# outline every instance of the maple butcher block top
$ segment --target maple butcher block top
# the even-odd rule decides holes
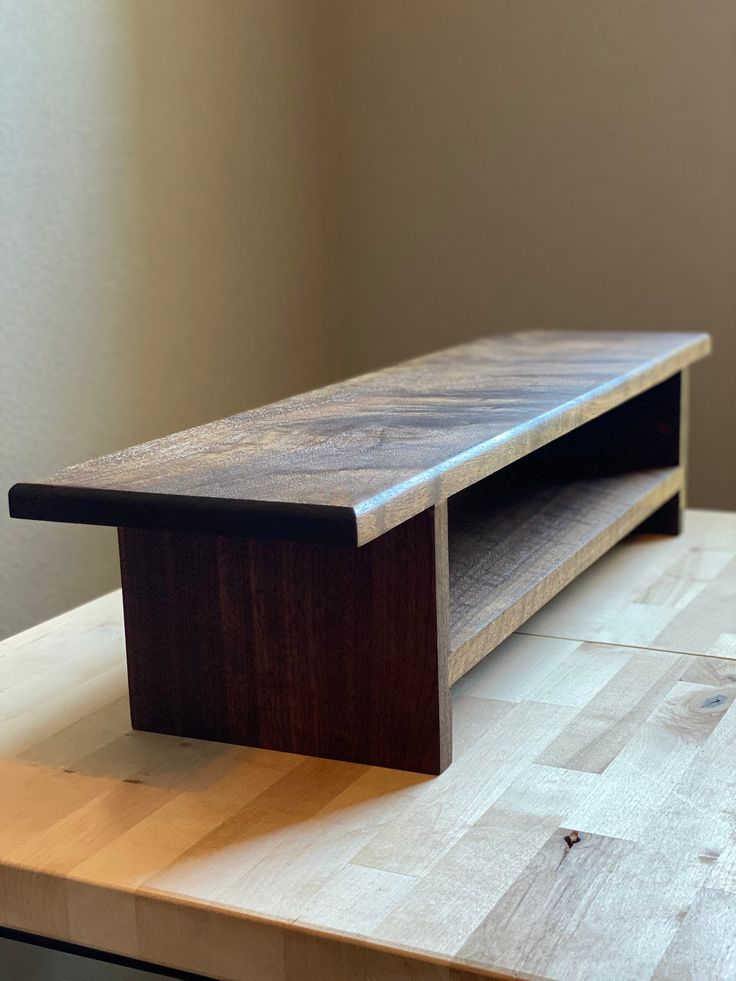
[[[67,468],[44,481],[18,484],[9,493],[12,516],[127,527],[196,531],[360,545],[669,377],[709,352],[710,339],[703,333],[529,332],[481,339],[318,390],[235,415]]]
[[[463,678],[454,690],[455,762],[439,777],[130,730],[120,595],[106,596],[0,643],[0,925],[25,931],[228,981],[472,981],[475,977],[564,979],[568,981],[732,981],[736,974],[736,847],[733,813],[736,796],[736,514],[688,511],[682,536],[636,536],[617,546]]]

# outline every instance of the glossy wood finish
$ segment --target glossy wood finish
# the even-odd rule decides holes
[[[440,571],[447,567],[446,506],[427,510],[363,548],[321,546],[158,531],[120,530],[120,546],[132,719],[135,728],[439,774],[451,759],[451,731],[447,657],[447,576]]]
[[[0,922],[5,925],[228,981],[343,981],[347,978],[469,981],[473,977],[629,981],[633,978],[731,980],[736,972],[733,808],[736,741],[736,515],[688,511],[682,537],[637,536],[616,547],[529,622],[536,635],[516,633],[464,677],[453,690],[455,761],[439,778],[129,730],[121,601],[114,593],[0,644]]]
[[[484,339],[467,344],[64,469],[48,480],[17,485],[11,492],[11,513],[18,517],[199,532],[363,544],[501,468],[674,375],[710,350],[707,334],[532,332]]]

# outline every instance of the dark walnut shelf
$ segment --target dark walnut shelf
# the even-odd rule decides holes
[[[66,468],[46,480],[17,485],[10,491],[13,516],[121,527],[152,528],[361,545],[525,455],[662,382],[707,353],[710,341],[705,334],[532,332],[480,340],[252,410]]]
[[[10,511],[16,517],[118,527],[133,727],[436,774],[451,762],[451,684],[602,553],[636,526],[671,535],[678,532],[683,490],[686,368],[710,351],[706,334],[530,332],[477,341],[66,468],[52,477],[11,488]]]
[[[449,596],[450,630],[449,682],[455,682],[574,578],[664,504],[678,494],[682,487],[682,469],[668,468],[581,479],[567,483],[559,481],[511,487],[499,480],[494,488],[473,487],[449,501]]]

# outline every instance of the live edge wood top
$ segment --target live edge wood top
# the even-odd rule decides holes
[[[17,484],[10,493],[11,514],[18,517],[119,526],[180,529],[360,545],[532,451],[675,374],[710,351],[708,335],[681,333],[528,332],[479,340],[377,372],[210,423],[64,469],[45,481]]]
[[[472,981],[472,976],[578,981],[731,981],[736,975],[736,705],[736,515],[688,511],[682,537],[638,536],[612,550],[459,682],[454,691],[455,760],[437,777],[129,730],[120,594],[111,594],[0,644],[0,924],[230,981]]]

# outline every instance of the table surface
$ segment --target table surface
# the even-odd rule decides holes
[[[329,981],[333,979],[468,979],[476,975],[571,979],[732,979],[736,974],[736,606],[736,513],[689,512],[681,538],[639,536],[619,545],[460,681],[454,689],[455,762],[437,778],[129,730],[120,595],[113,593],[0,644],[0,924],[210,976],[245,981]]]
[[[302,537],[362,544],[513,461],[673,375],[709,352],[710,338],[703,333],[541,331],[485,338],[66,468],[45,481],[13,487],[10,503],[14,516],[128,527],[157,527],[253,534],[260,538],[276,521],[280,538]]]

